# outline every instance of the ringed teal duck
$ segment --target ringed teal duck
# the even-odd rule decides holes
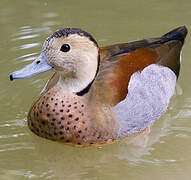
[[[28,114],[28,125],[31,131],[37,135],[45,138],[70,144],[88,145],[104,143],[108,143],[117,139],[125,137],[143,130],[157,120],[160,116],[167,108],[170,99],[174,92],[176,81],[179,75],[180,65],[180,54],[187,32],[186,26],[182,26],[173,30],[159,38],[153,38],[135,41],[134,42],[118,44],[99,48],[97,42],[89,33],[77,28],[67,28],[54,32],[50,37],[45,40],[40,56],[34,61],[22,69],[14,72],[10,76],[10,80],[17,79],[28,78],[39,73],[53,69],[55,72],[44,88],[39,97],[32,106]]]

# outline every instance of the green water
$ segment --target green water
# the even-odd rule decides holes
[[[96,147],[80,148],[71,147],[44,139],[38,137],[31,133],[27,127],[26,116],[32,102],[38,95],[51,73],[45,73],[35,77],[25,80],[9,81],[8,74],[13,71],[25,65],[29,61],[34,59],[38,56],[44,39],[56,30],[65,27],[79,27],[89,32],[94,35],[100,45],[104,45],[121,42],[125,42],[133,40],[161,35],[174,28],[181,25],[186,25],[191,33],[191,1],[187,0],[152,1],[152,0],[143,1],[137,0],[131,1],[117,0],[102,0],[92,1],[88,0],[76,1],[72,0],[68,1],[54,0],[0,0],[0,70],[1,74],[0,79],[0,180],[47,179],[55,180],[59,179],[76,180],[177,180],[190,180],[191,174],[191,84],[190,86],[191,50],[190,32],[188,35],[187,40],[183,49],[181,70],[175,94],[171,100],[168,110],[153,126],[150,134],[144,134],[131,140],[132,143],[123,141],[108,145]]]

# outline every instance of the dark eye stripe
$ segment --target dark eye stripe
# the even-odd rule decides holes
[[[60,50],[63,52],[68,52],[70,50],[70,46],[68,44],[64,44],[62,45]]]

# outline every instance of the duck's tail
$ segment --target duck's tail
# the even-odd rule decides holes
[[[185,26],[181,26],[171,31],[164,35],[159,39],[158,43],[154,44],[154,49],[158,51],[159,56],[157,64],[168,67],[169,68],[176,74],[177,78],[179,77],[180,66],[181,62],[181,53],[182,47],[184,43],[187,33],[188,32],[186,27]],[[157,44],[161,44],[159,46],[155,45]]]
[[[186,27],[187,26],[181,26],[177,28],[176,28],[162,36],[163,39],[167,41],[176,40],[178,40],[182,42],[182,44],[184,43],[186,35],[187,35],[188,31]]]

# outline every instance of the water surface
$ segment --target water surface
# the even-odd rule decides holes
[[[191,56],[190,50],[191,44],[189,32],[185,45],[183,49],[181,70],[175,94],[172,98],[168,109],[154,125],[151,130],[150,134],[146,132],[135,139],[130,139],[127,141],[120,141],[110,145],[84,148],[75,148],[40,138],[31,133],[27,127],[26,116],[32,102],[38,95],[51,73],[45,73],[29,79],[10,82],[8,78],[9,73],[23,66],[38,56],[41,50],[41,46],[45,38],[58,29],[66,27],[79,27],[91,33],[97,40],[100,46],[109,44],[129,41],[144,38],[158,36],[180,25],[187,25],[190,32],[191,6],[191,2],[184,0],[180,1],[176,0],[172,1],[151,1],[153,0],[141,1],[137,0],[131,1],[118,0],[90,1],[86,0],[82,1],[36,0],[1,0],[0,5],[0,69],[1,73],[0,80],[0,177],[1,180],[41,179],[94,180],[124,180],[128,179],[135,180],[143,179],[148,180],[177,180],[181,179],[185,180],[189,180],[191,176],[191,90],[190,80]]]

